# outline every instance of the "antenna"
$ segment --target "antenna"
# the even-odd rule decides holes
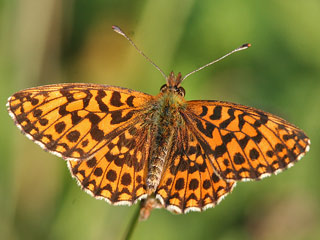
[[[142,52],[128,36],[117,26],[113,25],[115,26],[112,26],[112,29],[117,33],[121,35],[126,38],[135,49],[148,61],[162,74],[165,79],[167,78],[166,74],[164,74],[164,72],[149,58]]]
[[[191,72],[186,75],[185,75],[181,81],[181,82],[191,75],[211,65],[219,61],[236,52],[246,49],[252,45],[249,43],[245,43],[247,44],[244,44],[237,48],[225,55],[205,65]]]

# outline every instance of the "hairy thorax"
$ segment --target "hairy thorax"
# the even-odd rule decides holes
[[[155,101],[150,103],[148,112],[149,118],[145,120],[149,126],[149,134],[150,154],[148,160],[148,171],[146,181],[147,191],[149,195],[156,191],[156,189],[160,181],[163,170],[166,163],[167,154],[170,150],[172,143],[177,135],[178,129],[184,126],[184,122],[180,113],[186,106],[186,102],[183,97],[172,92],[164,92],[166,93],[161,93],[156,97]]]

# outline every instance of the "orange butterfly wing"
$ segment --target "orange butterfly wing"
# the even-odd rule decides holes
[[[201,211],[211,207],[213,207],[221,201],[225,195],[232,191],[233,187],[236,185],[234,181],[226,181],[217,175],[212,163],[206,154],[205,151],[195,136],[195,132],[186,125],[183,128],[179,129],[175,142],[167,158],[168,160],[155,196],[167,209],[176,213],[185,213],[191,211]]]
[[[231,103],[218,101],[189,101],[187,109],[183,114],[187,125],[194,129],[193,131],[197,133],[197,138],[213,166],[217,174],[224,179],[237,180],[243,180],[258,179],[280,171],[291,166],[305,154],[309,149],[310,141],[303,131],[279,117],[253,108]]]
[[[147,94],[138,92],[123,88],[93,84],[57,84],[27,89],[16,93],[8,101],[8,111],[18,127],[32,140],[39,144],[41,147],[65,159],[74,160],[89,158],[106,144],[109,138],[113,137],[130,125],[139,114],[144,103],[154,97]]]
[[[257,179],[276,173],[291,166],[309,150],[310,141],[303,131],[282,119],[274,115],[252,108],[232,103],[217,101],[189,101],[187,108],[180,112],[185,122],[184,126],[177,130],[177,138],[169,155],[167,164],[157,191],[157,197],[163,205],[172,211],[179,213],[204,210],[217,204],[224,196],[230,192],[235,185],[235,181]]]
[[[123,204],[130,205],[134,203],[138,200],[146,197],[146,172],[149,154],[148,133],[147,129],[141,126],[141,122],[138,122],[108,141],[108,143],[89,160],[72,161],[68,161],[68,165],[71,172],[81,186],[85,190],[91,195],[97,198],[102,198],[113,204]]]
[[[118,87],[89,84],[59,84],[27,89],[14,94],[8,101],[8,110],[17,125],[25,135],[38,144],[44,149],[67,160],[71,172],[83,189],[95,197],[102,198],[112,203],[125,204],[130,204],[146,196],[145,175],[149,150],[150,145],[146,144],[148,131],[143,126],[142,112],[146,102],[154,99],[150,95]]]

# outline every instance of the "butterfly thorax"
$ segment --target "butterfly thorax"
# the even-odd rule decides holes
[[[174,140],[177,136],[178,129],[184,126],[184,122],[180,113],[180,112],[186,108],[186,102],[182,94],[169,90],[161,92],[156,96],[155,101],[151,103],[149,113],[150,119],[146,120],[149,126],[150,146],[150,153],[148,161],[148,172],[146,182],[148,194],[154,193],[159,183],[164,167],[167,163],[166,160]]]

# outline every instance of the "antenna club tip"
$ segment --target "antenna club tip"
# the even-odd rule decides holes
[[[112,29],[117,33],[121,35],[124,35],[121,29],[119,29],[121,28],[115,25],[112,25]]]
[[[246,43],[244,44],[239,48],[248,48],[252,46],[250,43]]]
[[[112,25],[112,29],[115,30],[119,29],[119,27],[115,25]]]
[[[252,46],[251,45],[250,43],[246,43],[240,46],[240,47],[235,50],[235,51],[239,51],[244,50]]]

